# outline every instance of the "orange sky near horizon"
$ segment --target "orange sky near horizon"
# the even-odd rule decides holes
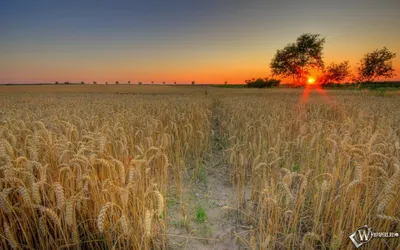
[[[195,51],[174,57],[170,52],[164,57],[140,57],[139,63],[132,54],[132,59],[117,55],[103,56],[107,53],[89,54],[82,58],[77,55],[62,56],[59,61],[55,55],[43,53],[39,56],[34,54],[24,53],[15,53],[6,60],[0,62],[0,83],[12,83],[65,82],[85,82],[90,83],[94,81],[101,83],[107,82],[112,83],[116,81],[125,82],[130,81],[134,83],[141,81],[146,83],[152,81],[160,83],[164,81],[168,83],[189,83],[194,80],[198,83],[232,83],[241,84],[247,79],[270,76],[269,63],[277,48],[270,48],[267,54],[268,48],[263,48],[263,52],[258,52],[258,46],[252,49],[247,49],[246,53],[238,54],[222,51],[202,54]],[[336,40],[337,44],[333,45],[333,41],[327,41],[324,52],[324,59],[326,66],[332,62],[350,61],[351,68],[354,72],[358,62],[366,52],[374,50],[377,46],[363,44],[364,50]],[[400,58],[396,57],[393,61],[393,65],[396,70],[396,76],[392,80],[400,80]],[[387,46],[393,51],[400,51],[400,46]],[[239,51],[247,48],[234,48],[233,52]],[[282,79],[284,83],[291,82],[291,79]],[[282,43],[282,48],[287,44]]]
[[[92,82],[103,83],[107,82],[112,83],[116,81],[136,83],[140,81],[160,83],[164,81],[168,83],[189,83],[194,80],[198,83],[232,83],[241,84],[247,79],[270,76],[269,63],[273,55],[265,56],[267,54],[249,50],[248,54],[233,56],[217,52],[212,60],[200,55],[190,55],[182,57],[148,58],[138,63],[122,57],[108,61],[106,56],[104,59],[99,56],[94,55],[75,60],[73,56],[58,61],[51,56],[43,55],[39,57],[22,53],[6,60],[6,64],[0,63],[0,75],[1,83],[12,83],[65,82]],[[347,48],[337,46],[331,48],[326,44],[324,60],[327,65],[333,62],[337,63],[348,59],[353,72],[363,54],[374,49],[364,51],[360,50],[349,52]],[[397,56],[393,61],[393,65],[396,70],[396,76],[392,80],[400,80],[400,61]],[[291,82],[291,79],[282,79],[282,83]],[[388,48],[394,51],[392,47]]]

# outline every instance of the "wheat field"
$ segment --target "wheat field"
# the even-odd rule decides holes
[[[179,249],[191,247],[171,244],[171,208],[167,201],[174,196],[180,205],[187,204],[188,174],[218,154],[222,156],[218,166],[225,174],[227,185],[232,191],[229,204],[221,205],[218,210],[240,228],[226,236],[235,239],[235,249],[354,249],[348,236],[359,227],[367,224],[377,231],[400,232],[400,99],[396,96],[383,96],[357,91],[312,92],[306,101],[302,90],[270,90],[220,89],[209,87],[144,86],[131,90],[127,87],[113,86],[113,91],[96,90],[96,86],[72,86],[66,91],[54,91],[58,86],[40,93],[40,86],[29,90],[0,92],[0,248],[5,249]],[[397,249],[400,243],[398,239],[373,239],[363,249]],[[201,245],[201,249],[219,249],[212,243],[221,239],[210,233],[208,242]],[[192,215],[185,209],[180,209],[185,218]],[[81,93],[78,88],[91,88]]]
[[[221,122],[221,132],[224,136],[226,147],[226,164],[230,165],[231,181],[237,188],[238,208],[246,213],[244,219],[254,226],[254,232],[247,245],[253,249],[354,249],[348,237],[355,229],[366,224],[378,231],[400,232],[399,188],[400,178],[400,147],[399,143],[400,105],[399,99],[370,96],[339,95],[325,96],[313,96],[308,103],[301,102],[289,95],[268,95],[257,97],[229,97],[222,99],[218,112]],[[399,247],[400,239],[376,239],[367,244],[365,249],[394,249]]]

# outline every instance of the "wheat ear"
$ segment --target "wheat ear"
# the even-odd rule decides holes
[[[98,216],[97,220],[97,224],[98,228],[101,233],[104,232],[105,221],[107,212],[108,209],[112,207],[113,203],[111,202],[107,202],[102,208]]]

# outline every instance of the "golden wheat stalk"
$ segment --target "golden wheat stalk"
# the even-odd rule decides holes
[[[111,208],[113,205],[113,203],[111,202],[107,202],[102,208],[97,218],[97,226],[100,232],[103,233],[105,228],[105,223],[107,214],[107,210]]]
[[[161,216],[164,210],[164,199],[162,194],[157,190],[155,192],[157,199],[157,210],[156,212],[158,216]]]
[[[54,190],[56,197],[57,208],[60,210],[61,210],[65,203],[64,189],[63,189],[62,185],[58,182],[54,182],[53,185]]]
[[[51,209],[50,208],[39,205],[33,205],[33,207],[34,207],[40,211],[44,214],[48,216],[52,222],[58,226],[62,225],[61,224],[60,218],[58,216],[56,212],[55,212]]]
[[[14,236],[13,232],[9,224],[8,224],[5,220],[3,224],[4,234],[9,245],[12,249],[19,249],[20,247]]]
[[[144,220],[144,234],[146,237],[150,237],[151,236],[152,224],[152,213],[148,210],[146,210]]]

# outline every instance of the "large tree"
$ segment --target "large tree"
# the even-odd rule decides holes
[[[296,42],[289,44],[282,49],[277,51],[275,55],[270,64],[271,71],[273,76],[292,77],[294,82],[296,80],[298,81],[308,75],[311,68],[322,69],[324,68],[323,58],[323,47],[325,42],[325,38],[321,38],[319,34],[314,34],[306,33],[297,38]]]
[[[363,82],[373,81],[382,77],[387,78],[391,78],[395,76],[394,71],[395,71],[392,65],[392,59],[396,58],[396,53],[390,52],[385,46],[384,48],[375,50],[372,52],[365,54],[361,60],[358,69],[357,67],[358,79],[356,80]]]

